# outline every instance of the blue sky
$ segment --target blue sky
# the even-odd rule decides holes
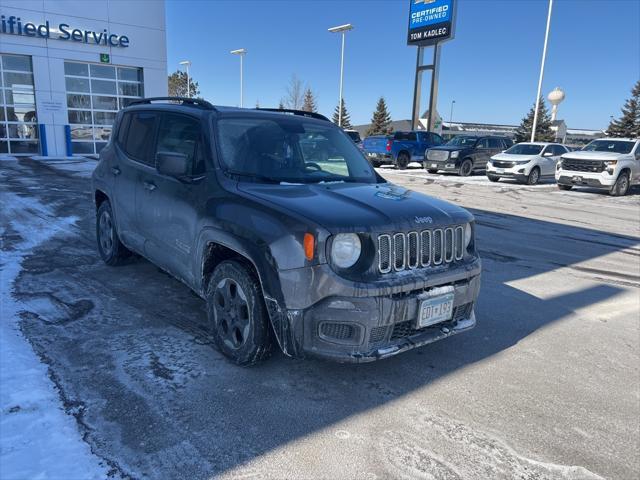
[[[385,96],[393,119],[407,119],[411,114],[416,48],[405,45],[409,2],[405,0],[373,0],[209,1],[167,0],[168,70],[175,71],[180,60],[192,60],[191,74],[199,83],[202,96],[219,105],[239,105],[239,59],[228,51],[245,47],[245,106],[277,106],[291,75],[295,74],[315,91],[321,113],[331,114],[338,100],[340,36],[326,31],[328,27],[352,22],[354,30],[348,33],[346,42],[344,96],[353,124],[368,123],[379,95]],[[438,111],[448,121],[451,100],[455,98],[453,121],[518,123],[535,101],[548,4],[546,0],[459,0],[455,39],[443,45],[439,83]],[[571,128],[606,128],[611,115],[617,116],[634,83],[640,78],[640,0],[555,0],[543,90],[544,95],[558,85],[566,91],[566,98],[558,112]]]

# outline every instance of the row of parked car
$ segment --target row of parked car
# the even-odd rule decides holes
[[[586,186],[607,189],[613,195],[626,195],[632,185],[640,184],[640,139],[620,139],[606,138],[595,140],[576,152],[561,143],[538,142],[527,142],[515,144],[506,136],[475,136],[459,135],[446,142],[438,134],[422,131],[398,132],[391,136],[371,136],[364,139],[362,146],[365,155],[375,168],[383,164],[393,164],[400,169],[405,169],[410,162],[420,162],[429,173],[446,172],[455,173],[461,176],[469,176],[476,172],[484,172],[490,181],[496,182],[503,178],[511,179],[534,186],[543,178],[555,178],[560,189],[569,190],[575,186]]]

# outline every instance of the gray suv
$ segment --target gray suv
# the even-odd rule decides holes
[[[480,287],[481,264],[475,247],[473,215],[461,208],[389,183],[377,174],[348,136],[323,116],[307,112],[214,107],[206,101],[180,98],[138,100],[117,114],[113,133],[92,176],[97,215],[96,230],[99,254],[109,266],[122,263],[135,251],[186,284],[206,302],[211,334],[219,350],[237,364],[250,365],[266,357],[276,343],[286,355],[297,357],[315,356],[343,362],[364,362],[384,358],[470,329],[475,325],[474,306]]]

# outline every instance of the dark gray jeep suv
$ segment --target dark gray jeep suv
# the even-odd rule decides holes
[[[266,357],[276,341],[285,354],[295,357],[316,356],[344,362],[364,362],[379,359],[465,331],[475,325],[474,304],[479,293],[481,265],[475,248],[473,217],[467,210],[386,182],[374,170],[346,134],[321,115],[296,111],[257,110],[216,107],[202,100],[165,98],[139,100],[118,113],[111,138],[92,176],[97,214],[96,228],[99,253],[108,265],[120,264],[132,251],[143,256],[183,282],[206,301],[211,334],[221,352],[238,364],[250,365]]]

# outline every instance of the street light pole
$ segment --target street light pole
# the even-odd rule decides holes
[[[538,85],[537,94],[535,105],[534,119],[533,121],[531,137],[531,142],[535,142],[535,134],[537,126],[538,118],[538,113],[541,95],[542,84],[543,80],[547,49],[551,18],[552,14],[553,0],[549,0],[548,14],[543,51]]]
[[[451,105],[450,112],[450,116],[449,121],[450,127],[448,128],[451,128],[452,118],[453,111],[454,105],[457,102],[454,100],[452,100]]]
[[[186,70],[187,82],[187,97],[189,98],[191,97],[190,90],[190,84],[189,67],[191,66],[192,62],[188,60],[183,61],[179,62],[181,66],[182,65],[185,66]]]
[[[333,27],[328,29],[329,32],[342,34],[341,51],[340,76],[339,94],[338,113],[338,126],[342,127],[342,110],[343,88],[344,55],[345,43],[345,36],[346,32],[353,29],[353,25],[349,24]]]
[[[241,49],[233,50],[229,53],[237,55],[240,57],[240,108],[243,108],[243,58],[246,53],[246,49],[242,48]]]

